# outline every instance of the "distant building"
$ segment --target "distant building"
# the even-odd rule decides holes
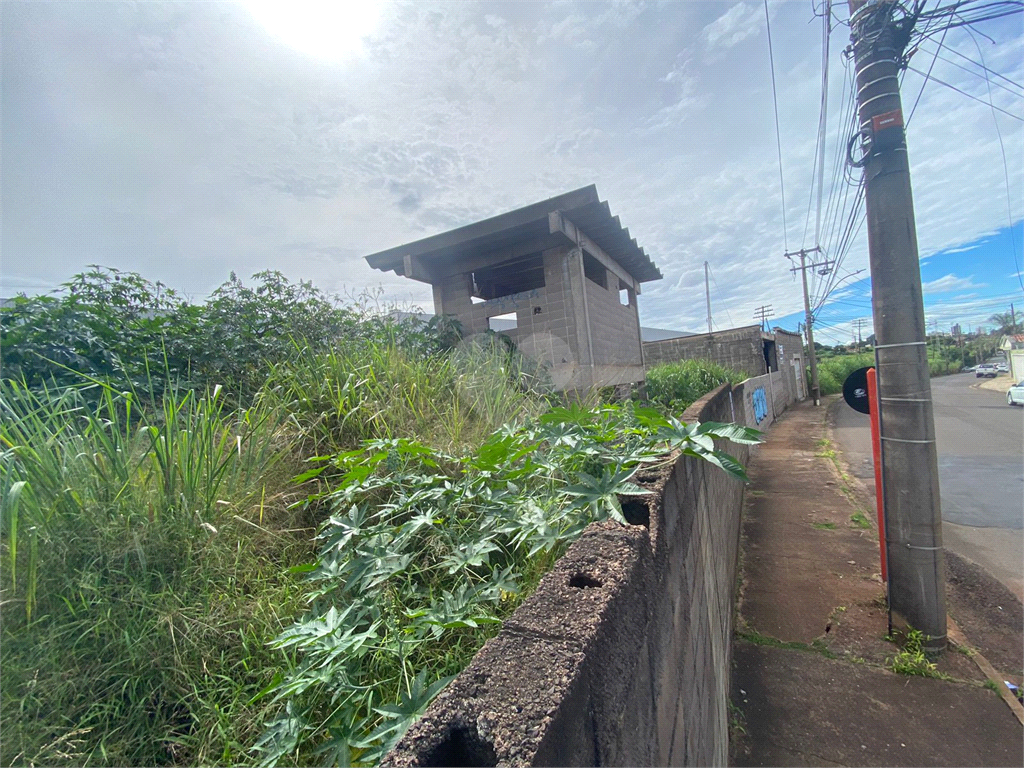
[[[999,348],[1004,352],[1012,380],[1018,382],[1024,379],[1024,334],[1015,334],[1013,335],[1004,335],[1001,340]]]
[[[643,345],[644,359],[648,367],[661,363],[692,359],[706,359],[728,368],[756,376],[772,371],[782,371],[792,378],[793,390],[799,399],[803,399],[805,390],[803,340],[799,334],[776,328],[773,333],[763,331],[762,326],[757,324],[710,333],[690,334],[649,340],[645,339]]]
[[[639,383],[644,380],[644,364],[637,301],[642,283],[659,279],[663,276],[591,185],[505,214],[367,256],[369,265],[433,285],[435,313],[455,317],[468,335],[497,330],[511,337],[523,353],[548,365],[557,389],[571,390]]]

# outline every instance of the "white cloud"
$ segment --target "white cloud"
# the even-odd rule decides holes
[[[639,304],[645,324],[696,330],[704,325],[703,260],[712,264],[715,324],[751,324],[754,307],[770,302],[778,317],[802,310],[802,292],[782,253],[814,244],[814,205],[806,238],[803,234],[813,176],[820,79],[820,28],[806,3],[770,3],[779,99],[788,232],[784,230],[767,46],[740,44],[761,34],[765,11],[760,3],[469,3],[395,0],[385,3],[360,56],[340,61],[319,60],[284,46],[234,3],[22,3],[4,7],[3,62],[2,288],[60,283],[92,261],[131,270],[202,297],[234,270],[243,275],[272,267],[330,290],[384,285],[389,297],[430,305],[429,286],[370,270],[361,256],[593,183],[666,276],[645,286]],[[1007,184],[990,110],[940,86],[928,85],[910,125],[909,137],[920,251],[924,258],[943,250],[954,252],[1006,226]],[[844,218],[840,194],[851,189],[834,160],[850,135],[837,114],[847,73],[841,53],[848,31],[833,32],[826,190],[821,243],[832,256]],[[1013,218],[1024,216],[1024,129],[1001,117]],[[985,28],[997,42],[984,48],[987,64],[1017,81],[1024,79],[1019,27]],[[935,74],[976,94],[985,82],[937,61]],[[845,271],[867,266],[863,226],[843,265]],[[944,43],[975,56],[967,35],[952,29]],[[921,79],[907,73],[904,102],[912,106]],[[995,286],[1001,277],[972,267],[977,280]]]
[[[922,286],[923,293],[927,294],[944,293],[967,290],[985,287],[985,284],[978,284],[973,282],[973,276],[962,278],[952,274],[948,274],[941,278],[923,283]]]
[[[740,2],[730,8],[713,22],[707,25],[701,32],[701,36],[707,48],[729,49],[751,36],[759,34],[764,22],[764,16],[761,7],[757,5]]]

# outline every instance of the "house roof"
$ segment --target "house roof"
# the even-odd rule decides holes
[[[527,241],[536,241],[544,248],[574,242],[564,226],[555,227],[549,215],[557,213],[575,225],[640,283],[660,279],[662,274],[616,216],[612,216],[608,203],[599,199],[595,185],[590,185],[558,196],[452,230],[378,252],[365,257],[370,266],[376,269],[405,274],[407,257],[415,258],[429,271],[432,267],[445,265],[468,255],[479,256]]]

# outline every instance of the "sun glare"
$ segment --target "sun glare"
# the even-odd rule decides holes
[[[357,53],[361,50],[363,39],[373,31],[379,19],[381,3],[376,0],[244,0],[245,7],[268,31],[283,43],[299,51],[319,58],[336,59]]]

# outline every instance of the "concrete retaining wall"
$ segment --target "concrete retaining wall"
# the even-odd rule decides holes
[[[605,765],[724,765],[727,761],[729,664],[743,485],[706,462],[679,456],[673,463],[656,470],[643,470],[635,479],[651,494],[624,500],[624,512],[633,525],[592,524],[543,579],[536,591],[427,710],[383,762],[384,766]],[[683,415],[684,421],[739,421],[754,425],[754,393],[766,389],[767,375],[731,388],[726,384],[691,406]],[[776,374],[776,413],[781,413],[791,399],[782,374]],[[745,464],[749,448],[730,444],[727,449]],[[774,421],[770,400],[761,428]]]

